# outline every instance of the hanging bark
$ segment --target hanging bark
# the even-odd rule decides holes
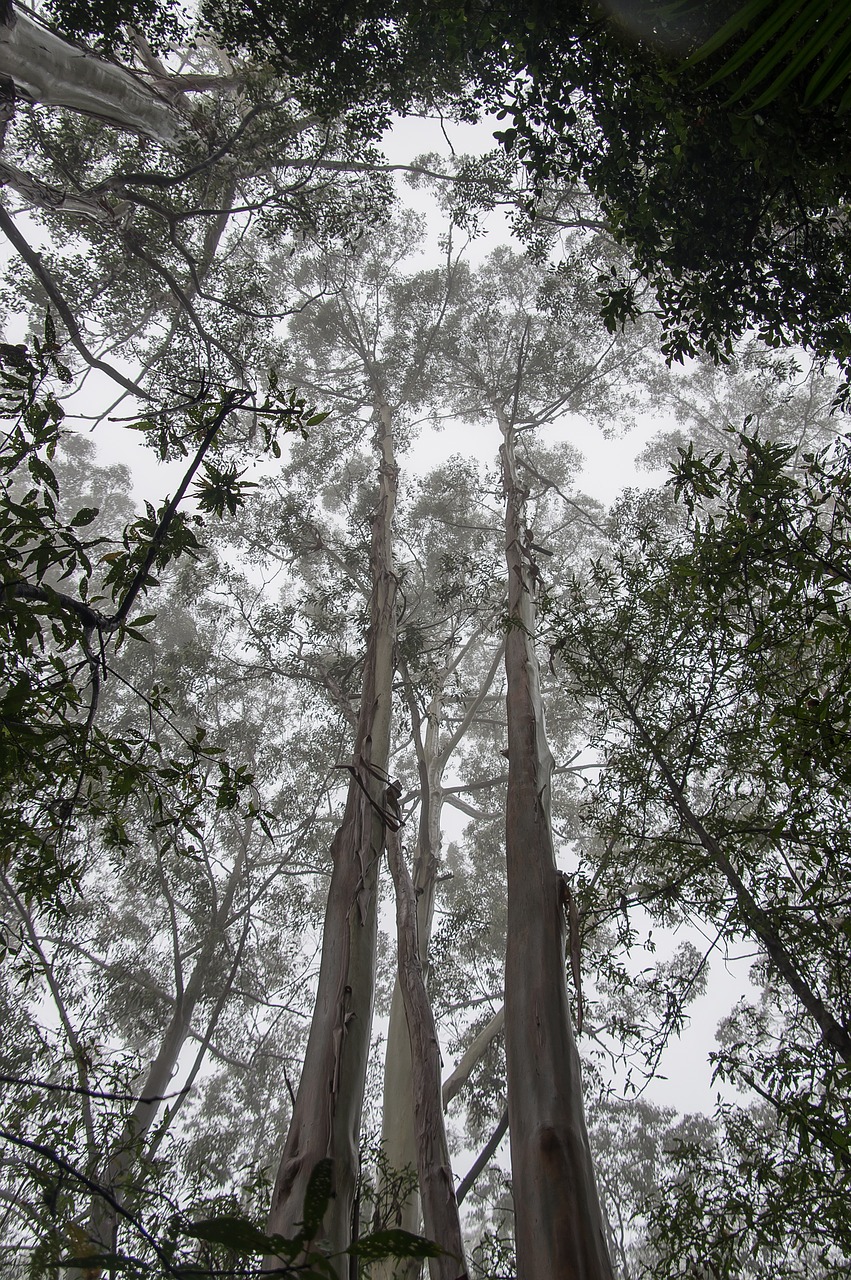
[[[394,455],[391,409],[382,399],[376,409],[380,470],[379,494],[372,525],[371,568],[373,589],[360,709],[345,814],[331,845],[333,866],[326,909],[317,995],[299,1087],[273,1193],[268,1231],[290,1237],[297,1233],[310,1174],[321,1159],[332,1159],[334,1196],[325,1219],[322,1242],[334,1253],[346,1249],[351,1242],[353,1209],[358,1175],[358,1144],[372,1019],[377,933],[377,879],[385,832],[384,793],[387,783],[396,629],[396,579],[393,572],[392,533],[398,473]],[[270,1257],[266,1267],[274,1268],[280,1262]]]
[[[388,861],[395,886],[398,951],[398,982],[401,990],[410,1042],[413,1123],[417,1155],[417,1167],[426,1235],[444,1250],[440,1256],[429,1259],[430,1280],[467,1280],[463,1241],[443,1118],[440,1053],[434,1020],[426,989],[417,933],[417,906],[414,885],[403,856],[398,831],[390,825],[386,837]]]
[[[104,200],[78,195],[64,188],[57,187],[0,160],[0,187],[7,186],[21,196],[26,203],[45,210],[82,215],[102,225],[111,226],[118,225],[127,208],[126,204],[117,201],[113,208]]]
[[[508,575],[508,627],[506,655],[509,775],[506,820],[508,907],[505,995],[505,1032],[518,1280],[612,1280],[613,1276],[584,1117],[580,1063],[572,1028],[565,972],[564,918],[550,822],[552,756],[547,742],[535,641],[538,572],[525,519],[525,493],[516,476],[513,424],[500,406],[494,406],[503,438],[501,453],[505,507],[505,546]]]

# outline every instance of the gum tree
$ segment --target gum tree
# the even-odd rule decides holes
[[[528,489],[521,478],[518,439],[568,410],[590,412],[619,398],[618,373],[627,357],[603,336],[592,345],[582,322],[583,279],[567,284],[555,324],[537,307],[541,299],[537,275],[508,251],[497,251],[471,281],[447,337],[446,387],[456,410],[474,418],[490,417],[500,429],[507,579],[506,652],[508,771],[506,829],[508,912],[505,982],[505,1035],[518,1271],[520,1276],[610,1277],[612,1273],[585,1125],[580,1066],[573,1031],[564,962],[569,889],[556,867],[550,813],[553,760],[547,740],[536,643],[539,582],[538,549],[524,513]]]

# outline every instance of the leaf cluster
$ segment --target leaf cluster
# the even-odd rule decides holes
[[[137,598],[157,585],[157,574],[181,558],[199,558],[203,548],[197,532],[203,520],[177,509],[190,481],[236,402],[227,392],[220,402],[196,407],[190,426],[197,451],[176,497],[125,525],[119,549],[102,536],[84,535],[99,514],[94,506],[64,513],[55,463],[63,437],[64,411],[50,384],[55,376],[65,377],[52,320],[48,313],[42,339],[30,349],[6,344],[0,349],[0,391],[4,416],[9,425],[0,443],[0,754],[4,861],[14,863],[22,889],[45,902],[77,874],[77,864],[59,853],[71,847],[76,819],[85,811],[106,820],[107,839],[124,844],[119,799],[145,783],[179,792],[193,775],[198,796],[206,791],[206,769],[217,753],[197,736],[191,751],[166,759],[142,726],[113,733],[98,730],[96,712],[113,653],[128,639],[142,641],[155,615],[133,613]],[[231,470],[210,463],[196,486],[201,510],[234,510],[244,501],[245,483]],[[249,770],[221,759],[216,765],[218,806],[233,808],[252,783]],[[304,421],[317,418],[294,395],[282,406],[269,399],[267,442],[274,445],[278,429],[303,430]],[[166,692],[153,690],[143,714],[168,714]]]
[[[683,449],[665,502],[634,497],[621,504],[612,557],[596,562],[550,610],[554,656],[576,697],[589,698],[594,718],[591,733],[603,763],[599,783],[589,791],[587,815],[610,844],[601,884],[627,913],[635,902],[656,918],[696,922],[719,941],[756,941],[761,957],[752,977],[764,987],[761,1019],[728,1033],[715,1061],[718,1075],[765,1098],[790,1149],[773,1176],[775,1197],[788,1196],[789,1214],[801,1213],[804,1195],[824,1196],[825,1259],[848,1244],[837,1222],[838,1181],[847,1161],[847,1029],[851,1020],[851,977],[848,819],[848,680],[851,663],[847,551],[851,537],[851,442],[842,436],[825,449],[798,458],[793,448],[744,431],[730,433],[730,452],[704,456]],[[764,1217],[767,1256],[777,1258],[781,1213],[774,1218],[766,1191],[738,1235],[725,1235],[729,1251],[710,1263],[721,1274],[731,1274]],[[805,1170],[811,1149],[815,1168],[809,1185]]]
[[[122,1253],[97,1254],[91,1252],[59,1260],[63,1266],[108,1267],[112,1273],[139,1279],[153,1274],[180,1280],[247,1277],[261,1274],[319,1280],[335,1280],[338,1272],[331,1262],[340,1255],[328,1253],[321,1240],[322,1224],[334,1193],[332,1161],[320,1160],[311,1174],[305,1194],[301,1230],[291,1238],[265,1233],[250,1218],[238,1213],[227,1213],[193,1221],[176,1215],[162,1240],[147,1239],[157,1259],[151,1262]],[[424,1259],[441,1254],[436,1245],[421,1237],[395,1227],[367,1233],[343,1252],[367,1264],[388,1259]]]

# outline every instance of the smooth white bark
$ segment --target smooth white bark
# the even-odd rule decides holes
[[[416,896],[413,882],[404,859],[398,832],[389,828],[386,839],[388,861],[395,886],[398,951],[398,978],[410,1040],[411,1060],[409,1105],[412,1109],[418,1173],[426,1235],[441,1247],[442,1254],[429,1260],[430,1280],[468,1280],[463,1241],[444,1123],[440,1083],[440,1050],[433,1016],[426,989],[418,937]]]
[[[513,424],[499,405],[493,405],[503,437],[501,456],[506,511],[505,543],[508,578],[508,626],[506,656],[509,772],[506,819],[508,906],[505,995],[505,1034],[513,1191],[516,1213],[517,1280],[614,1280],[585,1122],[580,1061],[573,1033],[565,970],[565,924],[560,883],[555,860],[550,813],[552,758],[546,734],[535,637],[538,572],[525,519],[526,492],[517,478]]]
[[[11,78],[19,96],[44,105],[62,107],[102,120],[116,128],[139,134],[168,146],[176,144],[184,130],[184,124],[174,106],[144,78],[63,39],[49,30],[23,9],[15,5],[11,24],[0,24],[0,74]]]

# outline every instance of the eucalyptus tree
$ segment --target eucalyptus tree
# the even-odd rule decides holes
[[[399,669],[404,711],[411,725],[410,762],[399,777],[410,786],[401,796],[411,817],[417,811],[416,831],[412,833],[417,955],[432,987],[434,968],[430,947],[439,879],[444,879],[443,836],[445,805],[470,811],[457,786],[447,784],[447,772],[458,770],[471,730],[481,718],[490,718],[499,697],[497,685],[503,649],[498,623],[503,586],[497,575],[494,503],[489,500],[487,479],[474,461],[457,455],[406,486],[407,494],[401,506],[398,537],[406,606],[400,626]],[[424,1108],[446,1106],[446,1092],[417,1084],[421,1066],[411,1048],[416,1028],[406,1016],[401,983],[397,978],[390,1009],[385,1058],[382,1116],[382,1145],[391,1168],[417,1167],[420,1144],[415,1138],[414,1123]],[[411,1231],[419,1228],[419,1205],[416,1189],[398,1211],[399,1224]],[[446,956],[449,971],[458,963],[458,955]]]
[[[310,236],[344,239],[388,205],[387,179],[362,171],[371,152],[354,126],[322,120],[299,101],[297,78],[269,76],[268,70],[246,62],[235,67],[208,37],[195,40],[182,54],[180,72],[169,69],[139,35],[108,56],[63,39],[27,11],[12,5],[0,30],[0,67],[11,84],[12,115],[5,129],[2,178],[17,200],[0,208],[0,227],[25,265],[5,294],[11,310],[49,300],[79,366],[106,373],[122,394],[160,403],[204,394],[209,379],[250,391],[257,383],[253,352],[259,334],[280,319],[256,267],[270,244],[297,243]],[[49,242],[42,249],[30,229],[33,220],[46,230]],[[330,176],[315,169],[321,160],[342,166]],[[361,171],[345,173],[346,159],[358,160]]]
[[[409,222],[365,243],[349,280],[333,259],[338,300],[327,300],[292,322],[286,350],[293,378],[340,409],[306,443],[295,448],[281,485],[273,481],[242,544],[258,564],[299,566],[309,587],[300,604],[290,593],[278,608],[278,621],[265,604],[256,615],[256,643],[265,660],[324,685],[337,709],[350,721],[360,692],[358,647],[363,638],[352,631],[352,608],[361,614],[371,589],[362,532],[368,509],[368,466],[362,454],[349,452],[363,434],[361,410],[371,391],[363,376],[364,347],[378,348],[383,361],[373,357],[372,387],[378,370],[391,384],[403,438],[420,399],[431,414],[441,411],[424,363],[438,343],[440,318],[463,270],[451,260],[446,271],[407,274],[399,267],[416,242]],[[502,584],[492,584],[486,563],[496,552],[495,506],[482,498],[480,477],[470,463],[457,458],[416,484],[398,513],[396,572],[405,604],[397,649],[404,714],[411,729],[413,765],[394,754],[406,810],[415,802],[419,809],[414,866],[417,902],[417,951],[421,964],[427,955],[439,854],[444,771],[483,707],[491,714],[495,695],[489,690],[500,663],[501,642],[494,630],[502,599]],[[390,1017],[384,1096],[385,1151],[394,1169],[417,1163],[418,1153],[412,1134],[411,1082],[423,1065],[411,1056],[398,987]],[[329,274],[328,260],[310,260],[310,274],[296,262],[291,269],[309,293],[319,270]],[[418,1226],[418,1208],[414,1199],[401,1209],[403,1226]],[[446,793],[453,804],[466,805],[455,786]],[[280,546],[269,540],[269,527],[279,530]],[[458,515],[459,501],[471,512],[468,521]],[[369,344],[358,337],[369,321]]]
[[[570,901],[568,883],[556,868],[550,812],[552,757],[546,736],[536,641],[536,602],[539,591],[538,545],[526,522],[527,488],[519,469],[535,470],[532,461],[520,461],[518,439],[568,410],[591,413],[619,402],[626,384],[625,365],[635,366],[641,341],[619,348],[604,334],[589,333],[587,302],[594,292],[590,277],[579,272],[565,287],[555,319],[540,310],[541,293],[538,277],[521,258],[501,249],[472,277],[444,338],[451,356],[444,373],[446,394],[458,413],[473,419],[490,418],[500,429],[507,579],[506,654],[508,764],[506,838],[508,905],[505,990],[505,1035],[513,1184],[515,1199],[519,1275],[610,1276],[611,1269],[584,1120],[581,1079],[565,977],[565,923]]]
[[[264,558],[316,564],[308,625],[322,635],[322,611],[330,613],[333,629],[326,632],[325,652],[312,665],[339,698],[340,653],[329,661],[327,640],[360,644],[358,633],[367,600],[366,659],[355,650],[350,677],[354,674],[354,706],[343,696],[344,713],[356,723],[344,822],[332,844],[333,860],[315,1011],[298,1093],[273,1195],[269,1229],[286,1234],[300,1218],[307,1184],[319,1160],[333,1159],[335,1200],[325,1232],[335,1250],[346,1250],[351,1240],[353,1203],[357,1181],[360,1119],[369,1046],[375,971],[378,862],[384,847],[385,824],[394,818],[387,797],[396,633],[397,571],[391,542],[397,483],[396,442],[423,396],[434,338],[452,285],[453,265],[412,282],[399,275],[399,264],[409,255],[417,228],[409,221],[364,238],[352,255],[306,254],[291,260],[291,284],[296,296],[327,295],[293,319],[280,361],[282,373],[325,398],[334,415],[294,456],[283,477],[287,486],[299,466],[306,467],[307,487],[317,484],[319,502],[290,493],[276,522],[286,541],[272,547],[264,530]],[[374,425],[379,461],[378,493],[368,481],[363,455],[344,452],[359,442],[370,419]],[[347,492],[359,546],[345,548],[345,533],[320,506],[339,504]],[[342,573],[345,595],[321,586],[329,568]],[[367,556],[363,556],[364,525],[373,528]]]
[[[482,654],[457,691],[451,687],[445,701],[446,727],[454,740],[453,721],[463,715],[465,732],[452,757],[452,779],[441,787],[441,800],[467,820],[463,833],[454,837],[447,850],[437,929],[432,945],[430,981],[436,1012],[450,1051],[460,1059],[443,1086],[444,1105],[452,1106],[453,1128],[465,1123],[465,1145],[489,1159],[504,1132],[505,1082],[500,1040],[504,1023],[503,996],[505,925],[504,807],[507,777],[505,754],[504,672],[493,669],[502,653]],[[450,584],[465,578],[468,594],[488,582],[485,597],[494,627],[504,634],[505,576],[500,525],[501,490],[497,472],[459,459],[427,476],[425,494],[414,509],[425,527],[437,517],[438,546],[445,540]],[[583,544],[582,527],[594,537],[594,504],[574,491],[579,455],[566,446],[550,451],[539,447],[527,450],[527,459],[538,475],[531,479],[529,501],[537,536],[558,559],[570,563]],[[560,784],[555,801],[560,844],[577,837],[569,790]],[[552,707],[559,753],[567,761],[575,752],[575,719],[565,718]],[[478,1157],[459,1186],[459,1197],[468,1196],[483,1168]],[[472,562],[462,548],[471,529],[483,543]],[[473,692],[488,661],[485,701]],[[470,422],[465,430],[480,436],[483,424]],[[563,783],[569,764],[555,770]],[[462,699],[457,711],[452,706],[460,691]],[[587,515],[587,526],[577,514]]]
[[[234,680],[234,640],[207,601],[193,573],[168,590],[165,620],[151,630],[148,643],[111,661],[101,712],[103,730],[129,741],[143,720],[147,754],[158,761],[149,778],[140,774],[121,791],[121,811],[106,822],[81,815],[76,821],[77,890],[63,910],[26,900],[12,867],[4,871],[2,897],[6,924],[18,952],[6,976],[31,1021],[26,1035],[40,1052],[28,1071],[15,1064],[22,1045],[10,1044],[4,1063],[10,1109],[23,1117],[19,1130],[3,1131],[11,1153],[32,1141],[43,1147],[28,1176],[63,1180],[62,1161],[80,1172],[30,1238],[43,1260],[65,1258],[127,1257],[145,1246],[128,1226],[127,1213],[146,1223],[148,1233],[165,1230],[167,1195],[188,1209],[180,1178],[193,1188],[198,1207],[221,1185],[240,1195],[238,1163],[265,1164],[277,1100],[253,1106],[267,1120],[244,1142],[244,1117],[218,1115],[215,1182],[175,1131],[204,1113],[212,1063],[227,1063],[232,1083],[278,1080],[300,1053],[301,1030],[308,1020],[297,986],[305,962],[279,921],[305,918],[305,893],[293,880],[310,860],[311,823],[291,805],[278,816],[281,760],[287,759],[288,787],[298,787],[299,761],[313,774],[315,759],[303,750],[304,732],[287,690]],[[227,793],[232,788],[253,798],[237,810]],[[32,1107],[46,1095],[62,1099],[62,1107]],[[229,745],[224,773],[217,763],[225,740]],[[27,1204],[27,1176],[15,1179]]]
[[[822,370],[799,351],[776,353],[754,339],[737,345],[729,362],[720,367],[705,357],[693,362],[687,370],[673,370],[656,384],[660,411],[664,406],[672,415],[675,423],[661,432],[648,445],[640,461],[649,466],[668,468],[677,463],[679,448],[692,444],[697,451],[729,453],[736,450],[736,438],[729,428],[740,429],[744,423],[750,433],[785,444],[796,444],[798,461],[807,451],[828,445],[836,436],[840,421],[833,412],[837,386],[837,370],[833,367]]]

